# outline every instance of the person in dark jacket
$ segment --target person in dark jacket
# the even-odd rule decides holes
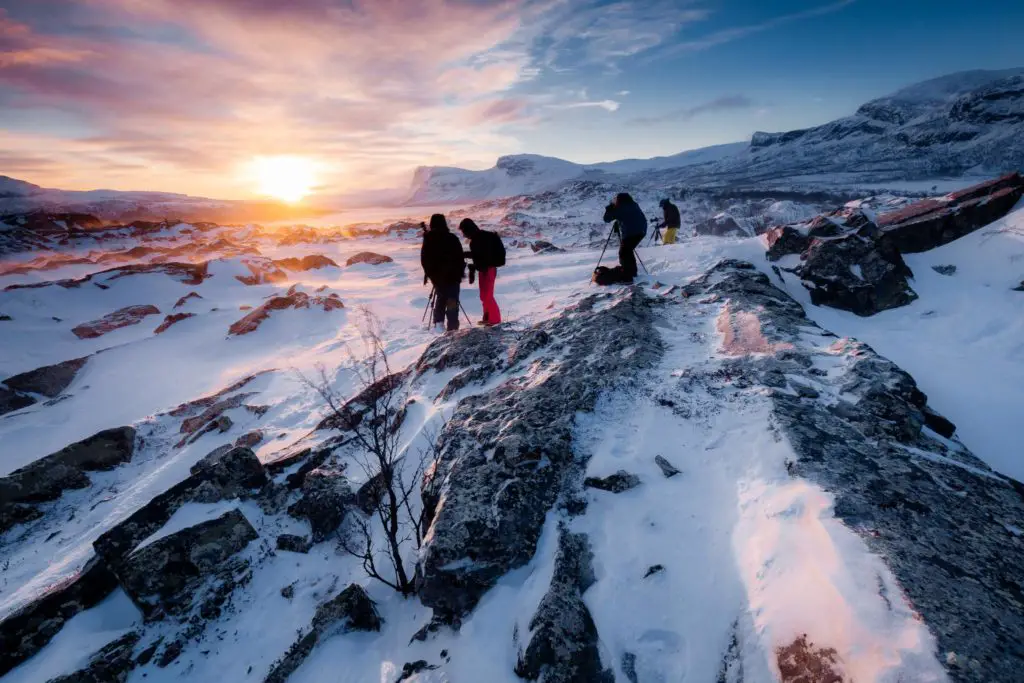
[[[681,217],[678,207],[672,203],[669,199],[666,198],[661,200],[660,205],[663,211],[664,217],[665,232],[663,238],[663,245],[673,244],[676,242],[677,234],[681,224]]]
[[[620,237],[619,261],[624,277],[631,281],[637,274],[637,266],[635,250],[647,234],[648,220],[639,206],[628,193],[620,193],[615,198],[606,208],[604,219],[606,223],[615,221],[615,229]]]
[[[442,324],[447,317],[447,329],[450,331],[459,329],[459,301],[461,281],[465,270],[465,261],[461,242],[449,229],[446,219],[442,214],[434,214],[430,220],[429,228],[425,234],[421,251],[421,262],[425,276],[434,286],[436,296],[433,319],[435,325]]]
[[[470,250],[466,255],[472,259],[470,270],[470,283],[472,283],[474,270],[478,273],[480,298],[483,310],[483,318],[479,324],[490,326],[501,324],[501,314],[494,293],[497,268],[504,263],[504,248],[497,233],[480,229],[473,220],[466,218],[460,222],[459,229],[470,242]]]

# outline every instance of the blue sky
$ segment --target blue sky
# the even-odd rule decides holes
[[[911,83],[959,70],[1024,67],[1024,1],[816,0],[169,0],[0,0],[0,172],[48,186],[73,188],[155,189],[224,197],[250,197],[260,193],[251,171],[256,160],[286,156],[307,163],[325,192],[406,184],[416,165],[490,166],[500,154],[529,152],[588,162],[671,154],[700,146],[747,139],[754,130],[785,130],[822,123],[853,112],[861,103]]]
[[[844,2],[725,0],[702,6],[712,9],[708,18],[685,26],[662,44],[635,56],[618,60],[613,69],[599,67],[548,76],[537,81],[558,89],[586,83],[588,97],[595,101],[609,99],[621,103],[614,113],[595,108],[580,116],[578,109],[555,117],[551,124],[523,134],[524,148],[584,162],[668,154],[694,147],[748,139],[755,130],[779,131],[819,124],[853,113],[860,104],[914,82],[966,69],[994,69],[1024,66],[1024,2],[1000,1],[990,3],[861,0]],[[570,126],[576,133],[568,136],[563,133]]]

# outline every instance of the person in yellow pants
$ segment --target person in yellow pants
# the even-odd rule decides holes
[[[666,198],[660,201],[660,205],[663,210],[665,230],[663,236],[663,245],[676,244],[677,235],[681,222],[681,218],[679,210],[675,205]]]

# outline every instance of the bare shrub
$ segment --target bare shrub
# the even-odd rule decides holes
[[[405,408],[398,405],[404,376],[391,370],[380,320],[367,309],[361,309],[360,330],[366,356],[359,361],[350,353],[352,370],[355,374],[360,391],[349,402],[343,402],[333,388],[324,367],[319,367],[316,382],[300,375],[301,380],[318,394],[328,407],[330,424],[348,433],[357,449],[353,459],[363,473],[366,483],[360,490],[357,503],[366,515],[350,514],[347,533],[340,535],[339,545],[343,551],[360,559],[368,575],[406,596],[415,593],[415,571],[402,555],[410,546],[419,550],[428,524],[423,518],[423,510],[417,492],[427,464],[433,461],[436,449],[436,432],[427,432],[430,446],[415,453],[403,452],[400,445]]]

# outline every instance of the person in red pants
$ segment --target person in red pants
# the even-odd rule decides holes
[[[494,295],[497,268],[505,265],[505,248],[498,234],[480,229],[473,220],[467,218],[460,222],[459,229],[470,242],[470,250],[464,255],[472,260],[470,271],[470,284],[473,280],[474,271],[479,272],[479,288],[483,311],[483,318],[479,324],[490,326],[501,324],[501,313]]]

